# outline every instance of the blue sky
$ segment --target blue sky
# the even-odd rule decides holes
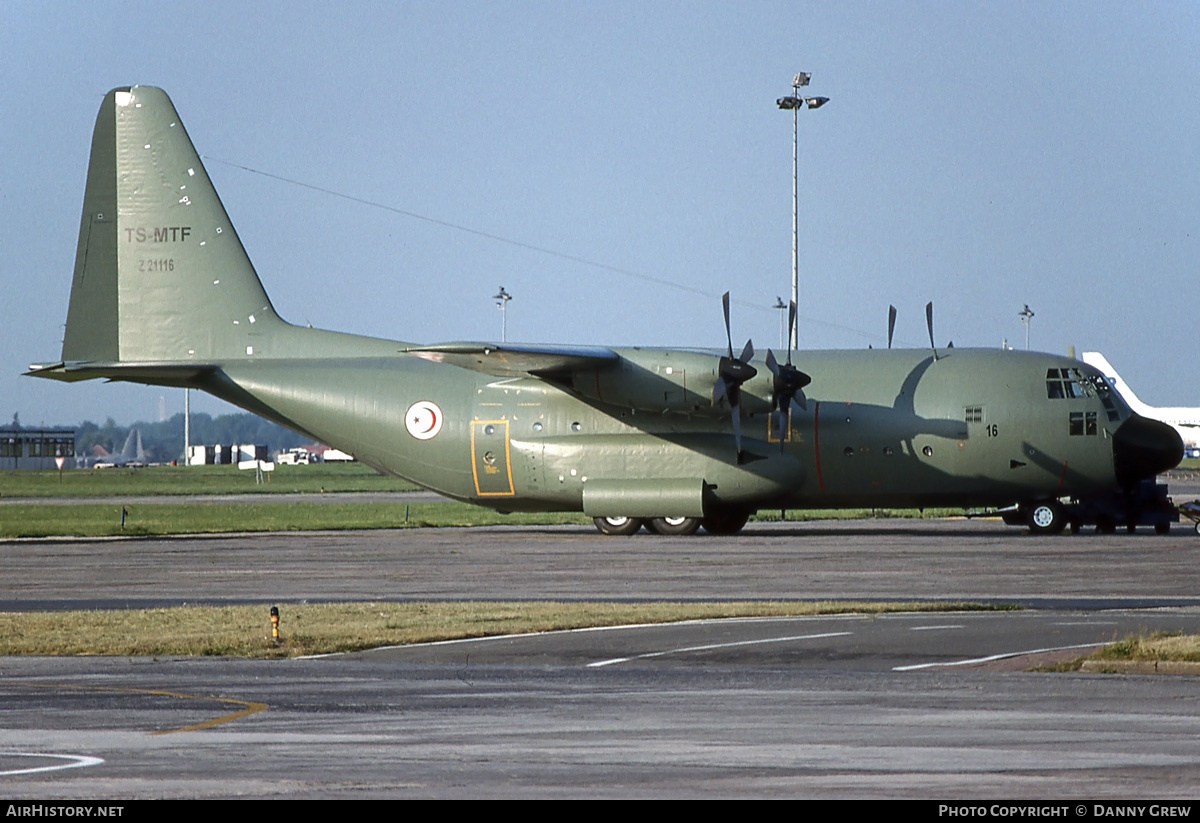
[[[1101,349],[1147,403],[1200,406],[1200,390],[1190,378],[1200,260],[1200,3],[913,2],[111,3],[9,2],[0,5],[0,278],[7,300],[0,342],[0,421],[18,411],[24,424],[155,418],[182,410],[182,391],[91,383],[68,385],[19,377],[29,363],[56,359],[60,352],[92,126],[101,97],[114,85],[161,85],[171,95],[280,314],[296,323],[419,342],[500,338],[500,317],[491,298],[501,284],[510,292],[510,341],[723,347],[719,294],[732,290],[735,343],[752,336],[759,351],[778,344],[779,313],[768,307],[789,289],[791,261],[791,117],[774,106],[796,71],[812,72],[811,94],[832,98],[827,107],[800,113],[801,349],[885,346],[888,303],[899,307],[898,343],[924,345],[923,305],[935,301],[937,342],[966,346],[1025,345],[1018,311],[1031,305],[1033,349]],[[227,166],[229,162],[419,215],[423,220]],[[229,407],[194,398],[193,408],[216,413]]]

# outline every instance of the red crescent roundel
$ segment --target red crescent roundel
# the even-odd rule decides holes
[[[405,424],[410,435],[419,440],[429,440],[438,434],[442,426],[443,418],[441,409],[435,404],[429,401],[419,401],[410,406],[406,413]]]

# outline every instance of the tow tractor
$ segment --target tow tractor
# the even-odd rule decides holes
[[[1176,508],[1168,494],[1168,486],[1151,479],[1143,481],[1133,491],[1066,501],[1048,501],[1043,505],[1011,507],[998,512],[1008,526],[1028,526],[1034,533],[1053,533],[1068,525],[1072,533],[1077,533],[1085,526],[1095,526],[1099,534],[1111,534],[1123,525],[1131,534],[1139,526],[1152,526],[1157,534],[1168,534],[1172,523],[1180,522],[1181,514],[1196,524],[1196,531],[1200,534],[1200,500]],[[1057,506],[1063,513],[1058,516]]]

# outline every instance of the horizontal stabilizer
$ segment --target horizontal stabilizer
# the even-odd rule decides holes
[[[26,375],[71,382],[100,378],[107,378],[111,380],[137,382],[158,385],[189,385],[198,378],[215,371],[218,367],[212,364],[176,363],[130,363],[111,361],[61,362],[31,365]]]

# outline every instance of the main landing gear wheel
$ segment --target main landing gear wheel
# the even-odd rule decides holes
[[[700,526],[701,522],[698,518],[684,517],[662,517],[649,519],[646,524],[651,532],[661,535],[690,535],[695,533]]]
[[[1031,533],[1041,535],[1057,534],[1063,531],[1067,523],[1066,513],[1061,503],[1055,500],[1036,503],[1027,506],[1027,522]]]
[[[626,517],[595,517],[594,522],[597,529],[604,535],[617,536],[625,536],[634,534],[641,529],[643,523],[641,519]]]
[[[750,511],[719,511],[708,514],[701,520],[701,524],[707,533],[717,535],[731,535],[741,531],[749,519]]]

